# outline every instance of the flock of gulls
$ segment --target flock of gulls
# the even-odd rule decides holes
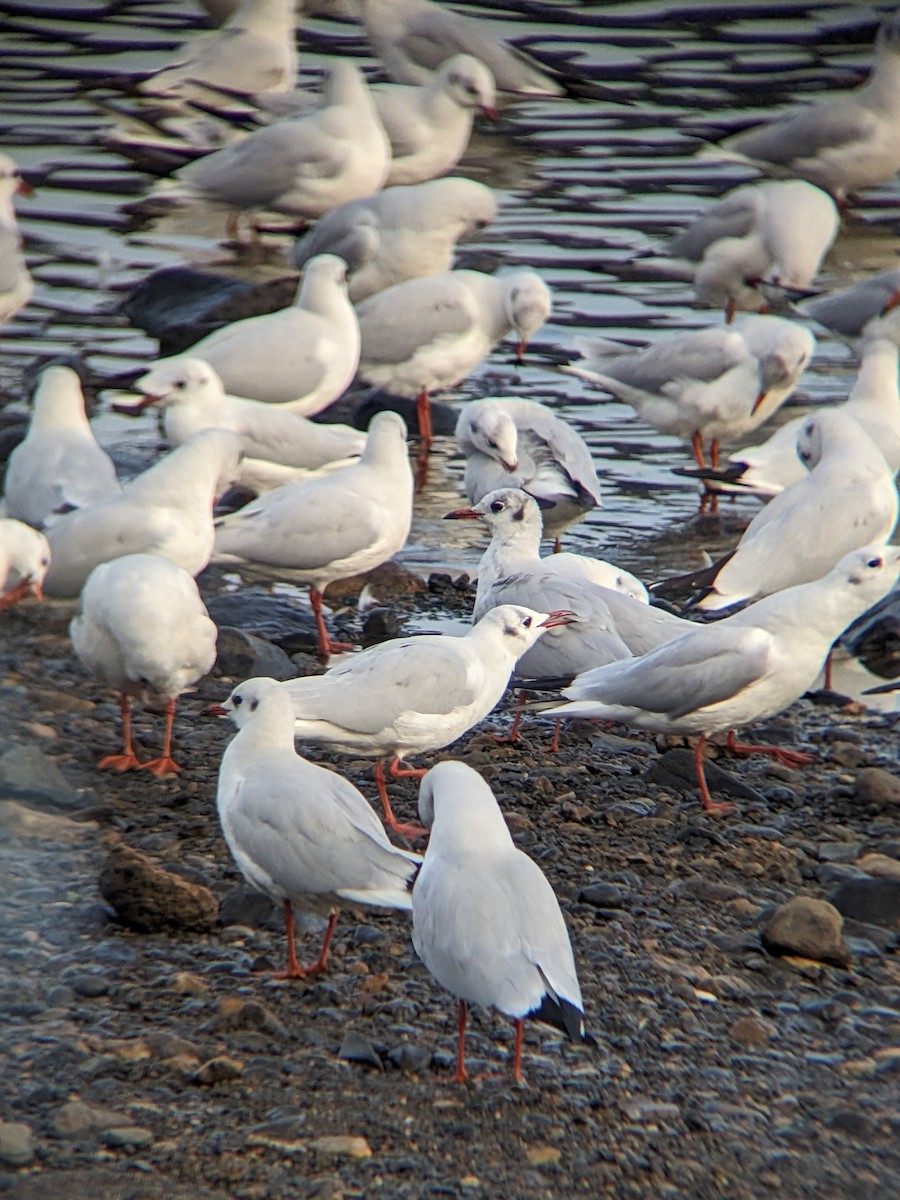
[[[513,1074],[521,1081],[523,1021],[532,1017],[590,1043],[571,945],[556,897],[539,867],[515,847],[491,789],[471,767],[449,759],[426,771],[403,765],[408,757],[449,746],[489,715],[510,685],[569,681],[546,711],[558,719],[594,718],[691,738],[702,805],[712,814],[731,809],[711,797],[703,773],[705,740],[724,732],[733,751],[763,750],[796,767],[807,757],[785,748],[741,745],[733,731],[786,709],[814,683],[838,635],[897,583],[900,549],[888,545],[898,518],[900,269],[826,296],[815,291],[816,274],[855,195],[900,171],[900,17],[881,27],[869,80],[855,90],[798,107],[705,151],[758,167],[761,177],[728,193],[673,239],[659,264],[693,283],[698,306],[712,308],[710,327],[638,346],[593,339],[568,370],[629,404],[646,424],[690,443],[707,505],[725,491],[753,492],[767,500],[730,554],[689,581],[690,600],[678,613],[653,603],[643,583],[618,565],[574,553],[541,554],[541,546],[601,503],[598,481],[586,443],[547,406],[512,396],[461,403],[456,431],[468,503],[446,516],[482,523],[491,537],[479,571],[472,627],[465,635],[399,637],[342,657],[324,673],[289,680],[247,679],[213,710],[238,728],[221,761],[217,800],[223,835],[245,879],[284,907],[288,979],[324,971],[339,910],[345,905],[410,910],[417,954],[459,1004],[458,1082],[467,1079],[463,1042],[469,1005],[490,1005],[516,1022]],[[320,96],[297,90],[295,0],[209,4],[221,28],[190,40],[170,66],[136,82],[161,140],[185,154],[185,165],[153,189],[153,203],[215,205],[231,238],[263,211],[310,224],[293,249],[302,277],[293,306],[226,325],[181,354],[151,364],[120,409],[157,409],[169,453],[125,483],[90,429],[77,373],[57,364],[42,371],[27,435],[8,460],[0,525],[0,611],[33,595],[81,599],[69,633],[79,661],[120,696],[124,744],[99,767],[174,775],[171,738],[177,698],[214,667],[217,637],[194,578],[211,562],[249,565],[308,584],[322,659],[353,649],[330,638],[322,602],[327,585],[380,566],[404,547],[431,440],[430,394],[457,385],[506,337],[522,352],[551,313],[552,295],[537,272],[453,270],[456,241],[492,220],[497,200],[485,185],[449,174],[465,152],[476,114],[571,90],[570,79],[495,37],[489,25],[427,0],[319,0],[308,9],[358,16],[390,82],[372,86],[349,58],[330,62]],[[782,426],[769,440],[722,458],[719,447],[751,435],[787,400],[814,354],[816,323],[858,341],[860,372],[848,400]],[[0,320],[26,305],[33,289],[12,202],[25,185],[12,159],[0,155]],[[416,400],[419,476],[410,463],[407,425],[395,411],[378,411],[365,433],[318,418],[357,380]],[[385,822],[350,781],[301,757],[294,740],[373,759]],[[149,691],[166,699],[166,732],[160,756],[140,763],[131,744],[131,701]],[[304,967],[296,957],[294,905],[328,920],[319,958]],[[386,782],[404,774],[420,778],[419,824],[395,818]],[[242,509],[214,517],[214,503],[232,484],[255,495]],[[407,840],[428,839],[424,855],[390,842],[385,825]]]

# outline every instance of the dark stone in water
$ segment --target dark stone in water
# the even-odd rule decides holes
[[[368,611],[363,624],[362,645],[366,647],[400,636],[401,624],[395,612],[387,607],[379,607]]]
[[[363,395],[352,416],[352,424],[359,429],[367,429],[373,416],[382,411],[393,411],[402,416],[407,425],[410,434],[418,434],[418,423],[416,411],[417,403],[415,399],[398,396],[381,389],[373,389]],[[459,414],[457,409],[443,402],[432,399],[430,403],[432,430],[435,435],[444,436],[453,436]]]
[[[219,627],[240,630],[286,649],[289,645],[291,654],[298,649],[316,647],[316,629],[313,615],[290,596],[273,594],[261,587],[250,587],[235,593],[220,594],[209,599],[207,606],[209,615]]]
[[[297,286],[297,275],[260,283],[190,267],[163,267],[138,285],[123,304],[122,309],[134,325],[160,340],[160,356],[182,353],[201,338],[223,326],[242,319],[272,312],[293,303]]]
[[[232,627],[219,627],[217,647],[217,668],[224,675],[237,679],[265,677],[281,680],[291,679],[296,673],[294,665],[283,649],[260,637]]]

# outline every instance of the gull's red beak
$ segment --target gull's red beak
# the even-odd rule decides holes
[[[467,509],[455,510],[449,513],[445,514],[443,519],[465,520],[476,519],[482,519],[483,514],[469,508]]]
[[[577,615],[570,610],[557,610],[548,614],[547,618],[540,624],[539,628],[552,628],[575,623],[578,619]]]
[[[16,189],[17,193],[29,198],[33,197],[35,190],[31,184],[27,182],[24,178],[20,177]]]
[[[754,401],[751,411],[751,415],[755,415],[767,396],[767,392],[765,391],[760,391]]]
[[[113,404],[112,411],[122,415],[138,415],[146,409],[156,403],[160,397],[153,395],[146,395],[133,405]]]
[[[215,703],[210,705],[204,710],[206,715],[210,716],[225,717],[229,717],[229,711],[220,704]]]
[[[493,106],[484,105],[480,110],[482,115],[492,121],[496,121],[498,117],[497,109]]]
[[[38,580],[31,583],[31,589],[33,594],[38,602],[43,602],[43,597],[42,582]]]
[[[880,315],[883,316],[892,311],[900,304],[900,289],[892,293],[882,310]]]
[[[501,459],[501,463],[503,467],[506,471],[511,473],[518,469],[518,462],[519,461],[515,460],[511,463]]]

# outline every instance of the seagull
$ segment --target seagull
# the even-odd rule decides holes
[[[371,806],[355,786],[339,774],[309,762],[293,749],[294,719],[291,697],[283,686],[270,678],[254,678],[237,685],[224,704],[207,711],[230,716],[239,729],[223,755],[218,779],[217,806],[223,833],[233,858],[249,884],[283,906],[288,948],[288,965],[274,977],[300,980],[325,970],[330,943],[341,907],[356,906],[411,910],[410,884],[422,860],[420,855],[392,846]],[[302,967],[295,954],[294,905],[329,919],[319,959]]]
[[[319,632],[319,651],[322,658],[348,646],[330,640],[322,613],[322,592],[329,583],[373,569],[397,553],[405,545],[412,519],[413,482],[407,450],[405,422],[395,413],[386,410],[373,416],[365,448],[357,464],[307,482],[293,483],[271,490],[235,513],[216,521],[215,560],[221,562],[249,562],[293,570],[295,577],[310,584],[310,599]]]
[[[294,706],[297,736],[342,752],[377,758],[375,777],[384,809],[386,823],[397,832],[414,837],[423,833],[417,826],[402,825],[395,819],[387,793],[383,759],[390,759],[388,770],[391,777],[422,777],[424,771],[400,767],[407,755],[446,747],[483,720],[501,699],[516,662],[545,631],[570,620],[569,614],[538,612],[522,606],[503,605],[490,611],[463,636],[426,635],[394,639],[370,648],[333,667],[323,675],[298,678],[285,682]]]
[[[112,460],[98,444],[86,414],[80,380],[76,372],[66,366],[52,365],[43,370],[34,398],[32,415],[26,437],[10,454],[4,481],[3,502],[8,515],[39,528],[55,513],[88,506],[99,500],[119,494],[121,489]]]
[[[701,154],[752,165],[769,174],[801,178],[826,190],[841,201],[853,193],[888,182],[900,169],[900,146],[896,134],[900,116],[900,16],[895,12],[886,19],[879,30],[872,70],[867,82],[857,89],[810,104],[796,104],[780,116],[725,139],[719,146],[706,148]]]
[[[82,592],[79,610],[68,630],[77,656],[87,670],[119,692],[123,730],[123,754],[104,757],[97,766],[122,772],[135,768],[147,769],[159,777],[181,772],[181,767],[173,761],[171,742],[177,697],[210,671],[216,660],[217,629],[204,606],[194,579],[180,566],[154,554],[137,553],[102,562],[91,571]],[[131,699],[149,693],[166,699],[165,739],[161,757],[142,763],[136,758],[131,741]]]
[[[11,518],[0,518],[0,613],[12,607],[31,593],[38,601],[42,600],[42,586],[50,563],[50,547],[44,534],[21,521]]]
[[[703,772],[703,748],[709,735],[729,730],[729,748],[738,752],[765,751],[788,765],[801,766],[810,757],[772,747],[745,746],[734,741],[733,729],[781,713],[814,684],[832,644],[848,625],[889,592],[900,574],[900,549],[878,543],[849,552],[825,577],[783,589],[716,623],[699,625],[641,658],[618,662],[582,674],[562,693],[570,702],[544,711],[552,716],[605,719],[665,734],[700,735],[693,756],[703,807],[712,812],[728,812],[732,807],[712,801]]]
[[[394,186],[367,198],[345,204],[323,216],[294,247],[294,263],[301,271],[312,256],[323,253],[336,254],[348,263],[349,299],[355,303],[394,284],[422,276],[437,275],[450,270],[457,240],[487,225],[496,217],[497,203],[492,190],[473,180],[451,177],[408,186]]]
[[[773,414],[792,393],[816,346],[812,333],[796,323],[776,316],[744,315],[730,325],[680,333],[636,350],[602,338],[579,345],[588,362],[562,368],[568,372],[598,385],[635,409],[640,418],[661,433],[673,435],[691,443],[698,466],[705,467],[704,446],[708,445],[712,466],[718,465],[719,441],[740,438],[755,429]]]
[[[837,234],[841,220],[835,203],[825,191],[803,180],[759,181],[730,191],[671,241],[669,254],[693,282],[698,299],[707,306],[724,308],[729,321],[736,310],[758,311],[766,306],[759,284],[774,284],[781,288],[808,288]]]
[[[0,326],[11,319],[28,303],[33,293],[34,284],[22,252],[21,237],[17,223],[13,200],[16,193],[30,196],[34,190],[23,178],[14,159],[0,152]]]
[[[509,488],[493,491],[471,508],[447,513],[445,519],[476,519],[486,523],[492,539],[479,564],[477,589],[473,618],[477,622],[494,607],[503,604],[518,604],[540,609],[571,612],[571,622],[551,630],[520,658],[513,672],[519,679],[537,679],[578,674],[586,669],[644,653],[683,633],[690,623],[667,612],[588,580],[581,555],[564,553],[540,558],[541,511],[533,498],[520,489]]]
[[[240,454],[238,439],[226,430],[209,430],[195,435],[124,486],[121,493],[56,518],[46,530],[53,557],[44,588],[52,596],[77,597],[94,567],[112,559],[135,553],[157,554],[196,576],[209,562],[214,540],[212,511],[214,500],[236,476]]]
[[[753,519],[733,552],[707,572],[708,591],[698,603],[699,608],[714,611],[823,577],[847,552],[875,541],[885,541],[891,536],[898,518],[898,495],[893,474],[878,447],[854,419],[836,408],[807,415],[798,437],[797,452],[809,469],[803,478],[774,497]]]
[[[900,388],[898,384],[898,345],[892,338],[866,338],[862,345],[860,366],[855,382],[846,401],[834,408],[857,421],[881,451],[894,474],[900,469]],[[776,495],[805,476],[807,469],[797,453],[797,440],[806,419],[801,416],[784,424],[764,443],[736,451],[719,470],[703,469],[695,473],[709,489],[736,493],[747,492],[767,496]]]
[[[243,0],[219,30],[199,36],[184,44],[176,54],[175,62],[142,82],[138,91],[155,96],[172,96],[184,101],[209,99],[210,93],[202,85],[224,86],[247,93],[288,90],[294,86],[298,68],[295,31],[296,23],[294,0]]]
[[[814,320],[829,329],[846,337],[869,336],[888,336],[900,341],[900,268],[892,268],[869,276],[844,288],[805,299],[795,305],[796,311],[803,317]]]
[[[476,503],[496,488],[520,488],[535,498],[541,506],[545,533],[555,537],[593,508],[601,506],[600,486],[590,451],[576,431],[543,404],[514,397],[490,397],[468,402],[461,409],[455,432],[457,443],[466,460],[464,486],[470,503]]]
[[[463,53],[474,56],[492,72],[498,90],[526,97],[560,96],[564,89],[523,52],[495,35],[484,21],[471,19],[428,0],[362,0],[362,16],[368,40],[390,78],[398,83],[419,85],[428,83],[443,63],[454,54]]]
[[[419,793],[419,817],[432,833],[412,894],[413,943],[419,957],[436,981],[458,999],[458,1048],[455,1082],[464,1083],[468,1077],[465,1062],[465,1033],[470,1004],[493,1008],[514,1020],[516,1030],[512,1077],[522,1084],[521,1062],[524,1021],[530,1018],[562,1031],[570,1040],[596,1045],[594,1037],[585,1030],[584,1009],[570,939],[560,907],[551,885],[537,864],[514,844],[493,792],[481,776],[463,762],[443,761],[424,774]]]
[[[550,316],[551,302],[549,289],[535,272],[520,270],[495,277],[466,269],[397,284],[361,302],[357,307],[361,337],[359,376],[365,381],[402,396],[416,397],[419,432],[427,449],[432,440],[428,393],[456,384],[481,363],[495,345],[515,330],[520,358],[529,341]]]
[[[151,406],[162,410],[164,434],[170,445],[179,446],[196,433],[208,428],[226,428],[240,438],[242,453],[250,459],[311,471],[335,462],[357,458],[365,446],[367,435],[346,425],[330,425],[313,422],[294,410],[226,394],[219,377],[210,365],[202,360],[186,356],[166,360],[139,379],[135,386],[144,395],[137,405],[127,410],[119,406],[118,411],[140,412]],[[236,483],[242,486],[244,459]]]
[[[265,209],[312,221],[338,205],[377,192],[387,177],[390,164],[390,147],[362,73],[348,60],[332,60],[325,81],[322,107],[273,122],[175,171],[176,188],[160,185],[159,196],[168,200],[204,199],[226,207],[233,212]],[[229,220],[229,235],[236,235],[236,219]]]
[[[190,347],[190,356],[205,361],[216,371],[227,393],[271,404],[288,404],[291,410],[307,417],[317,414],[345,392],[356,372],[359,354],[359,329],[357,318],[347,296],[345,262],[331,254],[321,254],[308,262],[293,305],[275,312],[236,321],[208,335]]]
[[[469,54],[457,54],[445,61],[430,80],[420,86],[396,84],[375,85],[372,90],[376,111],[390,143],[391,162],[384,186],[409,185],[429,180],[445,173],[457,164],[467,149],[476,112],[494,117],[495,90],[493,77],[486,66]]]

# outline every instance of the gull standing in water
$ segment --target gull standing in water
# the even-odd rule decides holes
[[[310,600],[318,627],[320,655],[325,658],[340,649],[353,648],[330,639],[322,615],[322,592],[329,583],[368,571],[388,560],[405,545],[412,520],[413,480],[408,457],[405,422],[396,414],[387,410],[373,416],[364,451],[357,463],[313,480],[287,484],[268,492],[242,509],[215,522],[215,560],[221,562],[244,562],[291,569],[295,577],[310,584]]]
[[[122,772],[135,768],[147,769],[157,776],[176,774],[182,769],[173,761],[171,742],[177,697],[213,668],[216,658],[217,627],[209,617],[193,578],[184,569],[154,554],[129,554],[98,565],[90,574],[82,592],[79,612],[70,624],[70,635],[77,657],[90,672],[119,692],[123,731],[123,754],[104,757],[97,766]],[[149,693],[166,699],[166,722],[163,752],[158,758],[141,763],[134,753],[131,735],[131,698]]]
[[[26,436],[10,455],[4,480],[3,500],[6,514],[40,528],[55,513],[88,506],[101,499],[119,494],[121,489],[112,460],[98,444],[86,414],[80,380],[76,372],[65,366],[54,365],[44,368],[34,397],[32,416]]]
[[[523,1083],[521,1064],[524,1022],[531,1018],[558,1029],[571,1040],[596,1045],[595,1039],[585,1029],[584,1008],[566,923],[550,883],[535,862],[515,846],[493,792],[480,775],[462,762],[445,761],[432,768],[422,779],[419,798],[420,820],[432,831],[423,864],[412,889],[413,943],[417,953],[436,981],[458,999],[458,1042],[456,1083],[466,1082],[465,1033],[470,1004],[494,1008],[514,1020],[516,1033],[512,1069],[516,1083]]]
[[[397,823],[387,794],[383,760],[388,758],[391,777],[422,776],[423,770],[400,768],[407,755],[446,747],[485,718],[501,699],[517,660],[546,631],[571,619],[569,614],[538,612],[522,606],[504,605],[493,609],[464,636],[424,635],[391,640],[365,650],[321,675],[300,678],[284,683],[293,700],[297,737],[316,741],[338,751],[378,758],[375,775],[388,826],[401,833],[420,837],[422,829]]]
[[[288,944],[288,966],[274,977],[300,979],[325,971],[331,939],[342,906],[411,909],[410,883],[421,861],[420,856],[391,845],[374,811],[356,787],[337,773],[311,763],[296,753],[294,746],[294,714],[289,692],[273,679],[255,678],[238,685],[224,703],[207,711],[230,716],[239,729],[223,755],[219,774],[217,804],[223,834],[233,857],[248,883],[282,905]],[[297,962],[293,905],[329,919],[319,958],[307,967]]]
[[[712,801],[703,773],[703,752],[706,740],[713,733],[729,730],[728,747],[738,753],[765,752],[794,767],[810,761],[809,756],[775,747],[742,745],[734,740],[733,729],[781,713],[813,685],[835,640],[856,619],[891,590],[900,575],[900,549],[882,544],[851,551],[823,578],[781,590],[716,623],[697,626],[645,656],[587,671],[562,693],[570,702],[544,711],[551,716],[597,718],[666,734],[700,735],[693,756],[704,809],[727,813],[733,806]]]

